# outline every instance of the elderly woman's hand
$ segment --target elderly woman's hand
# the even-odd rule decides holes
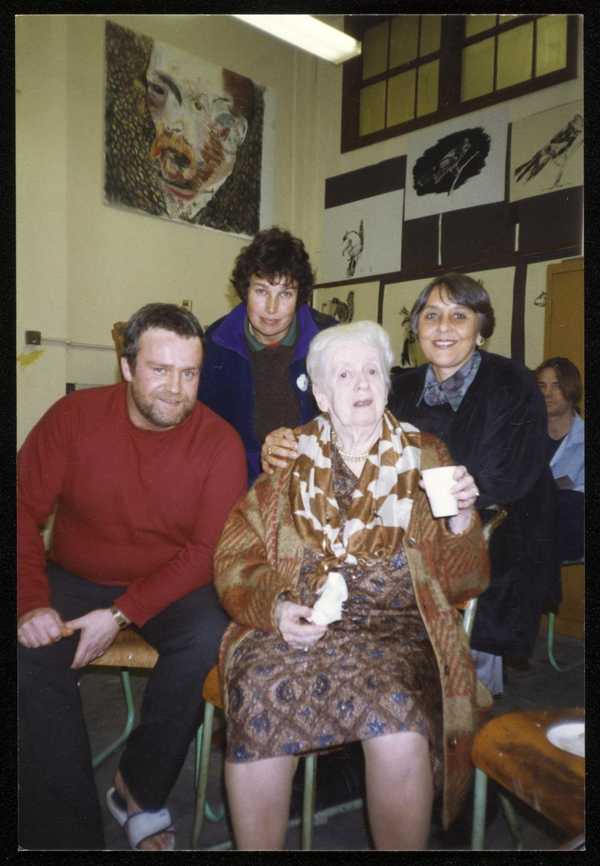
[[[307,651],[309,647],[315,644],[327,632],[327,626],[314,624],[306,621],[312,613],[312,608],[289,601],[281,600],[277,603],[275,614],[277,626],[284,640],[293,648]]]
[[[454,474],[455,484],[451,491],[456,498],[459,511],[458,515],[448,518],[448,523],[450,530],[453,534],[460,534],[470,525],[472,518],[474,504],[479,494],[479,491],[473,477],[469,473],[466,467],[461,465],[457,467]]]
[[[297,445],[295,436],[290,428],[278,428],[267,435],[263,444],[261,451],[261,460],[263,471],[268,474],[272,474],[275,469],[280,468],[284,468],[289,462],[297,457]]]

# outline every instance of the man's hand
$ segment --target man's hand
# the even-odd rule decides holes
[[[18,641],[27,648],[36,648],[48,645],[72,634],[73,630],[67,627],[56,610],[49,607],[32,609],[18,619]]]
[[[64,625],[73,630],[80,629],[81,633],[76,653],[70,668],[76,669],[83,667],[103,653],[113,642],[119,630],[118,626],[109,608],[94,610],[83,616],[68,622]]]
[[[261,460],[263,471],[268,474],[272,474],[275,469],[280,468],[284,468],[289,462],[297,457],[297,445],[295,436],[290,428],[278,428],[267,435],[261,450]]]
[[[307,650],[321,638],[327,630],[327,626],[314,624],[306,621],[312,613],[312,608],[297,604],[293,602],[281,600],[277,604],[275,615],[278,628],[285,641],[294,648]]]

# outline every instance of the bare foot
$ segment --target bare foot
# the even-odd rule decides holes
[[[121,772],[117,769],[114,783],[116,791],[122,796],[127,805],[127,811],[129,816],[144,810],[131,795],[123,779]],[[174,834],[171,832],[164,832],[148,837],[140,842],[138,847],[142,850],[155,851],[166,850]]]

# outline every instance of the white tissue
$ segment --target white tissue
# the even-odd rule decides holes
[[[348,597],[348,591],[343,575],[337,572],[330,572],[325,582],[318,592],[319,597],[313,607],[310,619],[314,624],[326,625],[342,618],[342,604]]]

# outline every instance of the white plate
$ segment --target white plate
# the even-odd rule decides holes
[[[585,722],[581,721],[574,722],[564,722],[553,725],[547,729],[546,734],[547,738],[555,747],[581,757],[585,757]]]

